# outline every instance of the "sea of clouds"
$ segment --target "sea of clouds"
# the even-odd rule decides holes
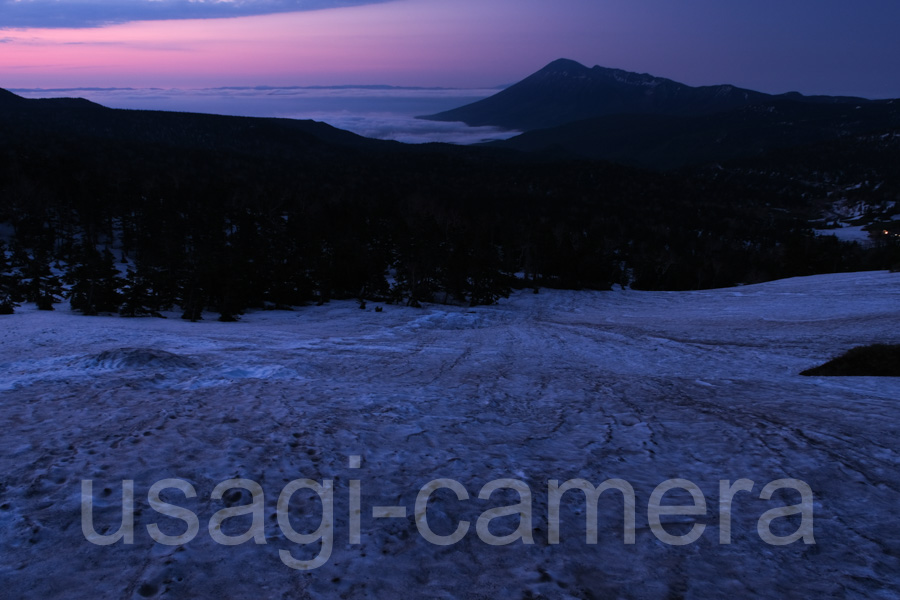
[[[11,91],[28,98],[55,97],[82,97],[111,108],[196,112],[240,116],[312,119],[371,138],[395,140],[407,143],[425,143],[436,142],[467,144],[510,138],[519,132],[489,127],[471,127],[459,122],[449,123],[423,120],[415,117],[449,110],[493,95],[499,89],[416,88],[383,86],[259,87],[190,88],[85,88],[17,89]]]

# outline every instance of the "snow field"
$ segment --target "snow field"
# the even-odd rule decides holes
[[[385,307],[381,314],[344,301],[287,312],[251,312],[238,323],[77,316],[60,306],[51,314],[24,307],[0,321],[0,535],[4,550],[0,579],[9,598],[171,597],[375,598],[386,597],[709,598],[714,596],[900,598],[900,454],[897,380],[873,378],[805,378],[798,373],[856,345],[900,342],[900,274],[877,272],[808,277],[739,288],[683,293],[550,291],[519,293],[492,307]],[[299,544],[287,539],[274,514],[279,493],[290,481],[303,478],[334,483],[333,548],[327,563],[307,573],[290,569],[280,560],[279,549],[305,561],[319,554],[321,543]],[[548,543],[548,482],[577,478],[597,484],[616,477],[632,484],[636,498],[635,544],[624,543],[622,494],[607,491],[598,502],[598,544],[585,542],[585,497],[572,491],[561,500],[559,545]],[[766,545],[756,531],[759,517],[771,508],[800,502],[789,490],[761,500],[762,486],[781,478],[801,479],[813,490],[815,544]],[[207,533],[207,522],[220,509],[252,502],[246,489],[212,501],[215,485],[232,478],[252,479],[265,491],[265,544],[222,546]],[[523,481],[531,491],[531,544],[488,545],[474,527],[483,511],[520,502],[510,489],[479,500],[481,486],[502,477]],[[695,525],[706,526],[698,541],[682,546],[664,545],[650,529],[647,505],[655,486],[677,477],[696,483],[706,499],[705,515],[664,518],[668,532],[682,536]],[[170,490],[163,498],[196,513],[200,524],[198,536],[183,545],[167,546],[152,541],[147,524],[177,536],[185,525],[150,508],[146,492],[166,477],[191,483],[195,498]],[[81,528],[81,480],[93,481],[93,519],[98,533],[114,534],[122,518],[122,480],[135,482],[134,543],[99,546],[87,542]],[[430,529],[448,536],[462,520],[472,523],[468,534],[452,546],[431,545],[419,532],[412,512],[420,488],[438,477],[461,482],[470,498],[459,501],[451,490],[435,491],[427,512]],[[719,484],[751,479],[755,487],[733,499],[731,544],[720,544]],[[298,492],[291,505],[291,524],[300,533],[318,528],[324,509],[314,494]],[[350,541],[350,483],[355,478],[361,489],[360,543]],[[516,515],[492,521],[494,535],[513,533],[521,522]],[[405,506],[406,518],[373,518],[374,506]],[[222,530],[237,536],[250,528],[249,516],[226,520]],[[789,516],[771,528],[782,536],[798,530],[799,519]],[[671,493],[666,504],[691,504],[688,494]],[[350,456],[361,456],[359,469],[350,468]]]

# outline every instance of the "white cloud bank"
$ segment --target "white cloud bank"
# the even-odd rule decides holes
[[[458,144],[470,144],[513,137],[520,133],[491,127],[470,127],[462,123],[433,122],[415,118],[454,108],[492,95],[498,89],[423,88],[383,86],[275,87],[268,86],[191,89],[128,88],[89,88],[11,89],[15,93],[29,98],[48,97],[83,97],[108,107],[119,108],[209,113],[242,116],[312,119],[367,137],[411,143],[440,142]]]

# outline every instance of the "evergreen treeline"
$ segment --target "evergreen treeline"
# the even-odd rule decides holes
[[[805,210],[810,206],[786,188],[777,193],[699,174],[647,172],[599,162],[545,162],[487,149],[380,144],[351,137],[328,139],[293,131],[297,122],[249,119],[116,111],[92,107],[67,107],[67,121],[50,115],[0,121],[0,218],[10,244],[0,249],[0,312],[11,312],[19,302],[33,302],[48,310],[66,294],[73,308],[87,314],[153,315],[177,307],[186,319],[198,320],[207,309],[230,321],[249,307],[289,307],[341,297],[418,304],[425,302],[491,304],[517,286],[607,289],[615,282],[642,289],[698,289],[833,271],[888,267],[900,261],[896,243],[871,251],[811,234]]]

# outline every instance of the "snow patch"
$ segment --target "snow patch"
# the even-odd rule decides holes
[[[192,359],[184,357],[174,353],[154,348],[122,348],[113,350],[106,350],[86,360],[86,366],[107,369],[151,369],[160,370],[183,369],[197,369],[198,363]]]
[[[484,326],[482,316],[476,312],[463,313],[455,312],[435,311],[430,314],[419,318],[412,321],[408,326],[411,330],[420,329],[454,330],[475,329]]]

